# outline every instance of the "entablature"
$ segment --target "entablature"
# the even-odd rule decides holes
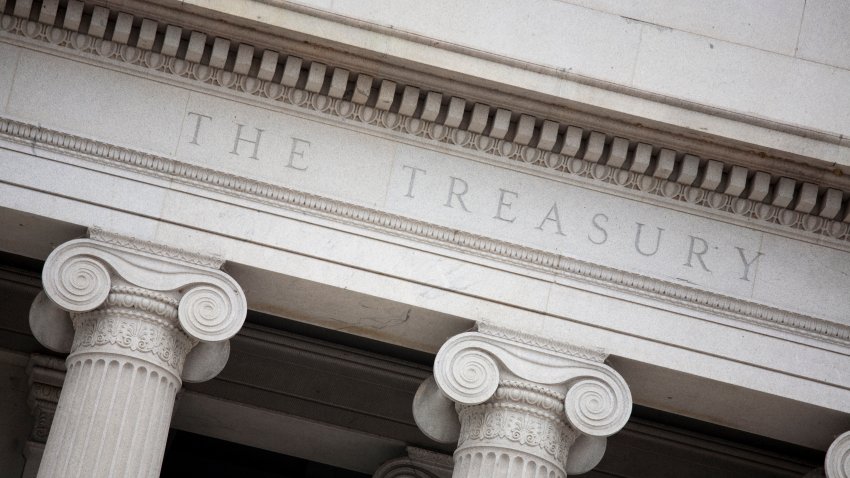
[[[151,80],[129,78],[106,96],[125,99],[124,111],[142,126],[151,122],[145,115],[159,114],[157,121],[139,136],[132,126],[112,128],[112,124],[77,127],[77,111],[51,111],[28,103],[34,94],[57,99],[64,95],[64,79],[82,73],[78,80],[106,84],[113,80],[87,67],[55,62],[59,80],[37,91],[17,86],[0,126],[4,136],[15,142],[33,143],[122,169],[130,169],[218,191],[491,256],[559,274],[721,311],[737,318],[846,341],[840,296],[832,293],[845,269],[850,230],[842,191],[748,170],[601,133],[586,134],[579,128],[477,103],[469,108],[466,100],[372,76],[255,48],[171,25],[161,29],[154,21],[73,2],[45,2],[39,12],[29,12],[28,1],[10,4],[0,26],[8,40],[63,56],[169,82],[175,86],[156,98]],[[790,301],[800,279],[818,281],[818,299],[799,307]],[[18,77],[47,66],[24,52]],[[820,256],[836,267],[826,267],[806,258]],[[186,108],[170,107],[175,97],[186,98]],[[154,113],[146,103],[164,105]],[[34,84],[35,76],[17,82]],[[78,105],[55,106],[66,110]]]
[[[26,1],[8,2],[0,23],[0,58],[17,66],[0,79],[5,109],[0,111],[4,207],[86,226],[114,220],[126,234],[177,241],[190,237],[226,257],[238,280],[250,283],[249,304],[272,314],[285,310],[266,279],[295,278],[411,307],[395,321],[334,325],[353,332],[434,352],[447,333],[471,320],[536,324],[539,333],[580,334],[587,343],[604,343],[616,355],[743,386],[754,376],[788,378],[752,384],[762,392],[802,401],[817,392],[801,390],[800,383],[817,382],[825,391],[812,404],[846,412],[846,384],[836,367],[805,371],[809,363],[835,363],[845,356],[850,337],[844,288],[850,250],[846,178],[807,166],[664,131],[543,106],[541,102],[438,81],[435,76],[372,62],[359,71],[354,61],[279,37],[218,36],[215,29],[194,28],[203,22],[172,11],[177,26],[133,13],[142,4],[126,3],[128,14],[78,2],[45,1],[37,12]],[[771,363],[786,340],[803,359],[798,363]],[[450,325],[415,343],[413,336],[442,319]],[[769,345],[769,354],[743,349],[744,338]],[[427,316],[418,326],[407,321],[414,308]],[[711,365],[686,363],[702,355]],[[49,213],[38,200],[55,202]],[[698,343],[704,331],[712,343]]]

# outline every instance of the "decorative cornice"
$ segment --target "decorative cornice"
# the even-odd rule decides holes
[[[443,101],[441,94],[408,86],[396,92],[397,85],[391,80],[380,80],[313,62],[307,69],[301,59],[268,50],[257,56],[249,44],[229,50],[230,41],[219,37],[209,44],[202,32],[183,36],[179,27],[156,28],[155,21],[144,19],[139,35],[124,35],[133,24],[130,14],[109,15],[101,6],[94,12],[109,22],[110,28],[82,33],[79,18],[42,9],[38,22],[27,20],[30,11],[17,1],[11,15],[0,15],[0,34],[138,67],[223,89],[364,124],[472,150],[540,170],[611,187],[627,189],[695,207],[705,207],[772,227],[781,227],[812,238],[850,245],[850,224],[833,218],[847,220],[842,191],[818,187],[753,171],[618,138],[609,139],[603,134],[524,115],[498,109],[478,104],[468,109],[460,97]],[[11,120],[0,118],[0,136],[108,165],[117,166],[277,206],[304,211],[363,226],[404,235],[559,273],[566,277],[669,302],[738,321],[775,328],[842,344],[850,340],[849,327],[812,317],[566,257],[341,202],[298,191]],[[169,250],[182,260],[217,263],[217,259],[204,259]],[[103,39],[104,32],[113,32],[110,42]],[[66,9],[79,4],[72,0]]]
[[[283,7],[287,10],[330,21],[428,46],[436,46],[440,49],[513,67],[546,75],[597,88],[687,109],[744,123],[815,139],[834,144],[841,144],[842,136],[813,130],[757,117],[751,114],[741,113],[669,96],[576,73],[570,69],[558,68],[518,59],[456,43],[440,41],[434,38],[338,13],[290,0],[256,0],[262,3]]]
[[[389,79],[380,79],[270,50],[259,51],[245,43],[230,49],[231,39],[216,38],[208,43],[206,33],[183,30],[175,25],[159,25],[153,20],[143,19],[138,37],[131,35],[133,16],[95,6],[92,15],[102,17],[103,28],[90,26],[83,32],[85,23],[67,13],[60,27],[57,13],[42,8],[38,21],[28,21],[30,2],[17,2],[12,15],[0,16],[0,31],[111,61],[115,61],[290,106],[293,106],[491,155],[530,168],[625,188],[680,202],[700,206],[850,242],[850,220],[849,193],[699,157],[684,151],[676,151],[578,127],[465,100],[411,85],[402,86]],[[65,10],[74,12],[77,4],[82,15],[82,2],[71,0]],[[110,40],[103,38],[111,30]]]
[[[96,226],[88,229],[88,237],[94,240],[156,255],[197,265],[214,269],[218,269],[223,265],[225,261],[223,257],[219,255],[209,255],[176,247],[144,240],[111,232]]]

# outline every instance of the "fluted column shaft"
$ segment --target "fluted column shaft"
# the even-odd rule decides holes
[[[185,334],[177,325],[177,300],[165,294],[124,286],[113,286],[104,305],[94,311],[72,314],[75,334],[71,353],[66,361],[67,373],[38,477],[110,477],[119,476],[158,477],[176,394],[181,385],[180,375],[186,355],[197,341]]]
[[[74,240],[57,247],[46,261],[43,274],[44,292],[35,300],[30,312],[30,323],[36,337],[44,345],[58,352],[69,352],[66,375],[38,473],[38,478],[109,478],[116,477],[155,478],[159,475],[175,399],[183,381],[201,381],[211,378],[223,368],[229,353],[228,339],[236,333],[244,321],[246,310],[244,294],[231,277],[215,269],[222,264],[199,255],[94,230],[91,239]]]

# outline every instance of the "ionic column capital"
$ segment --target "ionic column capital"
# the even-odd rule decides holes
[[[76,352],[85,347],[122,348],[121,352],[132,355],[152,353],[156,362],[188,381],[201,381],[211,378],[225,365],[229,351],[228,339],[237,333],[244,322],[247,309],[244,293],[234,279],[218,269],[222,260],[174,248],[120,236],[95,229],[90,232],[90,238],[73,240],[58,246],[47,258],[42,275],[44,291],[34,302],[30,314],[31,327],[35,336],[43,345],[57,352]],[[186,368],[182,363],[188,353]]]
[[[833,442],[829,448],[826,455],[824,468],[826,473],[827,478],[850,478],[850,432],[847,432],[837,437]]]
[[[433,377],[421,385],[414,401],[414,416],[422,431],[431,438],[443,442],[460,441],[456,456],[456,471],[462,458],[461,450],[472,447],[483,450],[490,446],[509,455],[513,452],[555,472],[554,476],[585,472],[597,464],[605,450],[605,438],[619,431],[628,421],[632,405],[630,390],[622,377],[603,362],[607,356],[601,352],[485,324],[479,324],[476,331],[460,334],[448,340],[436,355]]]

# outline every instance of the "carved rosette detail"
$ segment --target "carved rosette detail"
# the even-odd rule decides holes
[[[825,470],[827,478],[850,478],[850,432],[846,432],[834,440],[827,452],[825,463]]]
[[[450,439],[451,420],[461,421],[455,458],[455,478],[469,478],[486,475],[493,468],[482,463],[494,457],[537,470],[546,470],[546,477],[565,477],[567,473],[581,473],[593,467],[604,454],[605,438],[621,429],[629,419],[632,403],[630,391],[622,377],[602,362],[606,356],[600,351],[558,344],[550,339],[514,333],[490,326],[480,326],[478,331],[461,334],[448,340],[438,352],[434,367],[434,380],[441,393],[426,393],[432,386],[427,380],[420,389],[414,411],[417,423],[440,424],[434,437]],[[575,450],[575,460],[570,460],[571,448],[578,438],[584,444]],[[456,415],[447,407],[439,405],[448,400],[454,402]]]

